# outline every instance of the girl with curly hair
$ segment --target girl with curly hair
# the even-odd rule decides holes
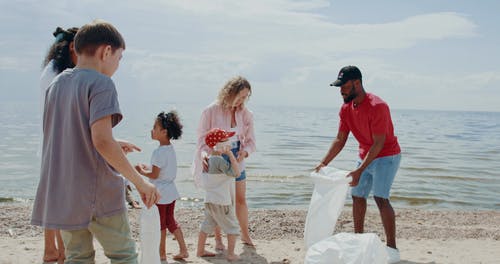
[[[160,192],[161,197],[157,204],[159,212],[161,232],[159,249],[160,253],[160,259],[166,262],[166,230],[173,234],[179,245],[179,253],[172,258],[177,259],[183,259],[189,256],[182,231],[174,216],[175,203],[180,196],[174,181],[177,174],[177,163],[176,154],[171,141],[181,138],[183,125],[181,124],[180,119],[176,111],[171,111],[167,113],[162,112],[157,115],[151,133],[151,138],[158,141],[160,145],[153,153],[151,159],[151,165],[141,164],[136,165],[136,170],[141,174],[149,178],[151,183],[153,183]]]

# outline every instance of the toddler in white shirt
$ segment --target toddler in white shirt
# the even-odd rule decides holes
[[[205,244],[207,235],[213,233],[216,226],[219,226],[226,233],[228,241],[228,248],[226,258],[231,261],[240,259],[234,252],[236,239],[240,232],[238,222],[236,218],[234,204],[234,193],[235,179],[240,173],[238,163],[232,152],[228,139],[233,136],[236,132],[227,132],[218,128],[214,128],[209,131],[205,138],[205,143],[214,150],[210,156],[208,162],[208,173],[202,173],[202,187],[206,190],[205,201],[205,219],[201,225],[199,234],[197,252],[197,257],[207,257],[214,256],[216,254],[205,250]],[[224,154],[229,157],[230,162],[226,161],[220,154]]]

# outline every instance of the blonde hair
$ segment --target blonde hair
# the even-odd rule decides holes
[[[247,79],[241,76],[236,76],[227,81],[226,83],[219,92],[217,99],[217,103],[225,108],[227,108],[231,107],[232,99],[233,99],[237,96],[239,92],[245,89],[249,89],[249,97],[251,94],[251,86]]]

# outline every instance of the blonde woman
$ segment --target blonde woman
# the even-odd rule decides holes
[[[213,128],[219,128],[228,131],[232,131],[236,132],[234,136],[230,138],[233,152],[237,160],[240,169],[240,173],[235,182],[235,208],[236,214],[241,230],[241,240],[245,245],[254,246],[250,237],[248,227],[248,207],[246,201],[246,182],[245,161],[256,149],[254,130],[253,117],[252,113],[246,108],[245,103],[251,95],[251,85],[244,77],[238,76],[229,80],[221,89],[215,102],[206,107],[202,113],[197,132],[198,139],[196,152],[193,164],[193,174],[195,179],[195,183],[199,184],[202,171],[207,169],[206,157],[210,155],[213,150],[206,145],[204,138],[207,132]],[[224,248],[221,237],[220,229],[217,228],[215,234],[217,250],[223,250]]]

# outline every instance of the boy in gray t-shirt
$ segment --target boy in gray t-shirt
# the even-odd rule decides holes
[[[31,223],[50,229],[60,229],[62,238],[65,245],[66,262],[94,263],[93,236],[100,242],[108,258],[121,263],[137,263],[137,254],[131,233],[124,203],[124,186],[123,179],[117,175],[120,173],[135,185],[147,207],[151,207],[159,198],[159,194],[154,185],[143,179],[125,157],[124,153],[139,149],[132,143],[117,141],[113,138],[112,129],[122,119],[115,87],[111,77],[117,69],[126,44],[119,32],[110,24],[103,21],[95,21],[80,28],[75,37],[74,45],[78,60],[75,68],[66,70],[57,76],[47,89],[43,117],[43,142],[41,162],[40,179],[33,207]]]
[[[208,173],[202,173],[202,187],[206,190],[205,201],[205,219],[201,225],[199,234],[197,252],[197,257],[204,257],[215,256],[215,254],[205,250],[205,244],[207,235],[213,233],[216,226],[220,226],[223,231],[227,234],[228,244],[228,249],[226,258],[231,261],[240,259],[234,252],[236,239],[239,234],[239,225],[236,218],[233,200],[235,183],[234,179],[240,175],[238,163],[231,150],[230,144],[226,144],[228,139],[236,133],[234,132],[227,132],[221,129],[215,128],[206,133],[205,141],[208,146],[214,149],[208,160]],[[230,163],[219,155],[224,154],[229,155]]]

